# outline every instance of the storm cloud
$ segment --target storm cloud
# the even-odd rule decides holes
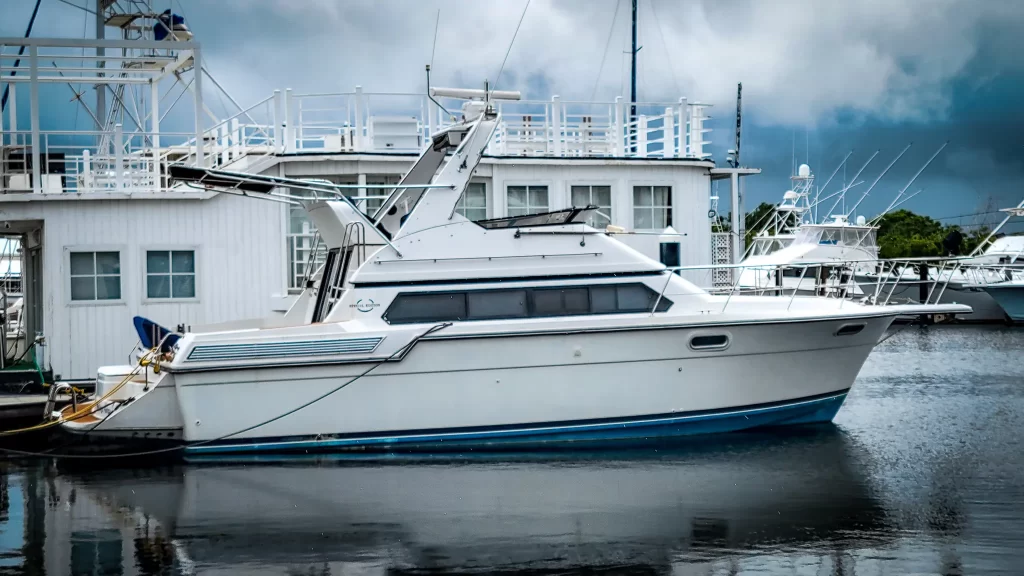
[[[1016,205],[1024,193],[1024,112],[1024,59],[1019,55],[1024,35],[1024,7],[1016,0],[862,0],[855,2],[811,0],[639,0],[639,99],[671,101],[683,96],[713,104],[712,150],[720,164],[731,145],[736,83],[744,82],[744,164],[762,167],[765,173],[747,181],[748,206],[761,200],[776,201],[787,187],[795,156],[826,177],[850,149],[856,149],[849,173],[876,149],[884,150],[867,174],[872,177],[909,141],[914,147],[862,205],[868,212],[882,209],[929,155],[947,139],[951,144],[917,184],[927,190],[907,206],[942,218],[971,213],[985,206]],[[286,86],[302,92],[351,90],[357,84],[369,91],[419,92],[425,89],[424,65],[432,61],[434,85],[482,86],[485,79],[536,100],[558,94],[568,100],[608,100],[628,93],[629,0],[531,0],[514,44],[508,50],[526,1],[461,1],[222,0],[173,0],[174,9],[184,14],[203,47],[207,67],[243,105]],[[37,35],[79,36],[92,25],[84,14],[54,0],[45,0]],[[33,1],[5,0],[0,11],[0,35],[20,35]],[[509,59],[497,77],[507,50]]]

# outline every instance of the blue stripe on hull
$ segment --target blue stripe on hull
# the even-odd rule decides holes
[[[374,451],[402,450],[433,451],[471,449],[537,448],[556,447],[566,444],[592,446],[610,443],[647,443],[683,436],[740,431],[753,428],[831,422],[845,400],[846,392],[766,406],[696,414],[623,419],[593,423],[559,423],[555,425],[536,424],[496,429],[474,430],[456,429],[388,435],[262,440],[216,444],[199,444],[184,448],[188,455],[264,452],[369,450]]]

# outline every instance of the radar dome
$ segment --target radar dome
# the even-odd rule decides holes
[[[810,167],[806,164],[801,164],[798,169],[798,176],[803,177],[810,177],[811,173]]]
[[[785,201],[791,201],[796,200],[799,196],[799,194],[792,190],[789,190],[785,192],[783,197]]]

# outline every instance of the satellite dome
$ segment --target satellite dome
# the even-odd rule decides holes
[[[810,167],[806,164],[801,164],[798,169],[798,176],[803,177],[810,177],[811,173]]]
[[[866,224],[866,220],[864,216],[862,215],[858,215],[856,219],[856,224],[859,226],[863,226]]]

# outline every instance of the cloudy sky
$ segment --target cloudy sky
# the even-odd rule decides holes
[[[744,82],[743,163],[765,169],[763,175],[747,179],[748,207],[762,200],[776,202],[788,185],[794,159],[808,161],[823,181],[852,148],[848,177],[878,148],[882,153],[862,176],[870,181],[908,142],[914,145],[862,205],[867,214],[880,210],[944,141],[950,145],[913,187],[925,189],[907,207],[952,222],[974,223],[979,217],[952,218],[1016,204],[1024,197],[1024,4],[1017,0],[639,0],[639,99],[665,101],[683,96],[713,104],[713,152],[720,165],[732,140],[736,82]],[[434,59],[434,85],[479,86],[485,78],[494,82],[527,0],[479,1],[407,0],[379,1],[335,0],[154,0],[155,6],[183,13],[204,49],[206,66],[242,104],[255,102],[275,88],[292,87],[296,92],[347,91],[359,83],[368,91],[418,92],[424,89],[423,65]],[[628,93],[629,0],[531,0],[498,84],[502,88],[522,90],[528,99],[547,99],[554,93],[571,100],[608,100]],[[92,16],[56,0],[44,0],[34,36],[82,36]],[[0,0],[0,36],[21,36],[35,0]],[[434,23],[440,12],[436,48]],[[80,5],[93,0],[65,0]]]

